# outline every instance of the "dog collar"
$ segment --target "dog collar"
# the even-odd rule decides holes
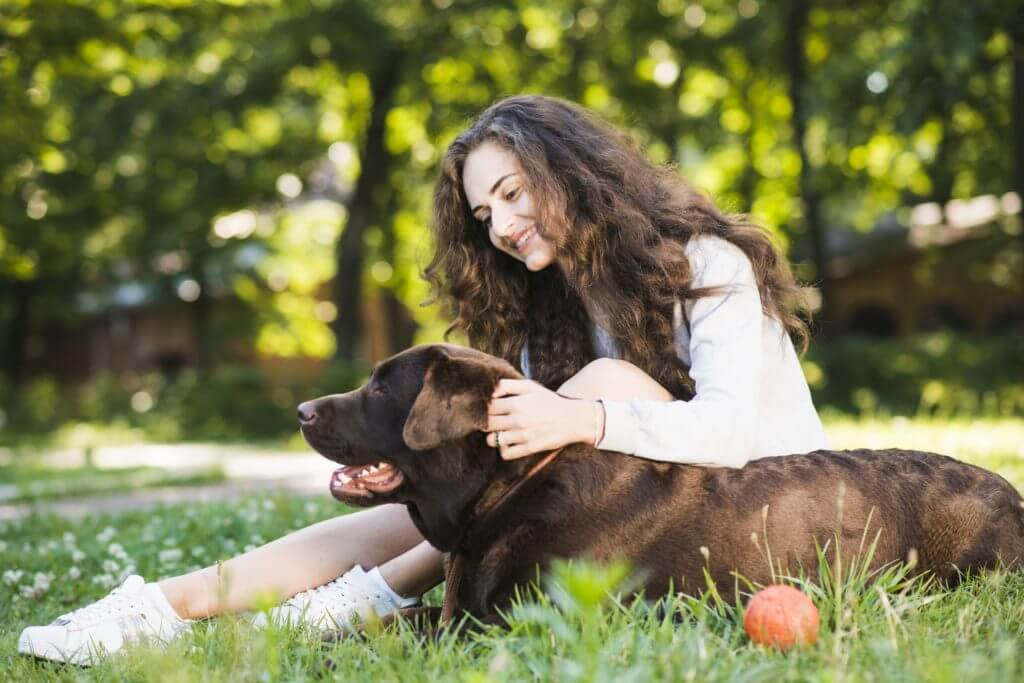
[[[454,615],[455,605],[458,591],[463,575],[463,568],[465,556],[461,551],[462,540],[470,533],[471,528],[467,528],[453,550],[446,559],[445,587],[440,621],[442,625],[449,623]],[[516,493],[524,484],[549,464],[563,451],[565,447],[561,447],[550,452],[538,461],[518,480],[475,518],[470,526],[484,520]]]

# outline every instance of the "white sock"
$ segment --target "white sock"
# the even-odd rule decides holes
[[[189,621],[182,618],[170,603],[165,594],[158,583],[151,582],[144,585],[143,589],[147,595],[165,615],[183,621]]]
[[[375,567],[366,574],[385,595],[391,600],[393,604],[399,608],[403,608],[415,605],[419,602],[419,598],[415,597],[405,598],[395,592],[388,584],[381,574],[378,567]]]

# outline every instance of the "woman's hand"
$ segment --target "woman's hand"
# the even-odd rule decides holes
[[[487,442],[490,446],[499,448],[502,458],[509,460],[561,447],[571,443],[582,442],[593,444],[598,425],[599,409],[593,401],[566,398],[531,380],[501,379],[493,394],[488,409]]]

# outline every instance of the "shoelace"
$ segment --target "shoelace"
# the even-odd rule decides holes
[[[350,595],[350,591],[358,591],[361,597],[369,604],[373,597],[380,598],[380,595],[370,596],[346,579],[340,578],[321,586],[298,593],[287,601],[287,605],[296,609],[311,611],[315,606],[322,613],[316,616],[328,616],[333,620],[348,616],[348,612],[361,603],[359,599]]]
[[[76,624],[81,625],[98,622],[106,617],[123,615],[137,610],[135,596],[123,593],[118,590],[114,591],[96,602],[68,613],[59,617],[55,622],[64,625]]]

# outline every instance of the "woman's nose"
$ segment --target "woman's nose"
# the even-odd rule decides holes
[[[496,213],[492,215],[492,229],[497,236],[502,237],[507,237],[514,233],[515,227],[512,214],[500,214]]]

